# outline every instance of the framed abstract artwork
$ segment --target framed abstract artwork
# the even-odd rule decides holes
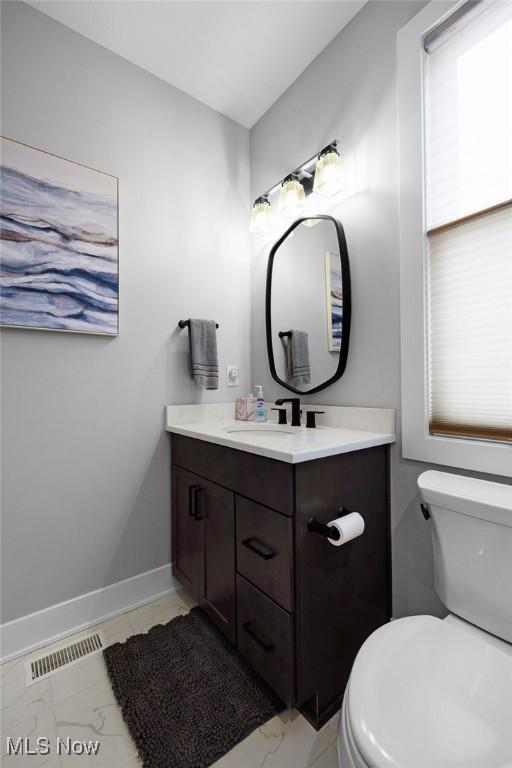
[[[118,335],[119,266],[118,255],[118,178],[9,139],[1,137],[0,172],[0,232],[1,260],[0,283],[0,324],[4,326],[107,335]]]
[[[341,348],[342,327],[343,313],[343,294],[341,264],[339,255],[328,251],[325,255],[326,297],[327,304],[328,346],[329,352],[339,352]]]

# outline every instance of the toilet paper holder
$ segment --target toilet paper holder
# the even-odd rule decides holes
[[[314,517],[310,517],[307,522],[307,530],[310,532],[314,532],[338,542],[340,538],[340,532],[335,528],[320,522]],[[342,506],[337,511],[337,517],[341,517],[352,513],[351,511]]]

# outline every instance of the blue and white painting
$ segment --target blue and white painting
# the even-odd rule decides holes
[[[327,251],[325,261],[328,331],[328,348],[330,352],[339,352],[341,349],[342,331],[343,309],[343,290],[342,281],[341,262],[339,254],[328,252]]]
[[[0,163],[1,196],[0,203],[0,233],[1,255],[0,286],[0,323],[5,326],[113,335],[118,334],[118,178],[2,137]]]

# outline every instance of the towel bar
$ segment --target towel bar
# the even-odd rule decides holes
[[[179,320],[178,325],[181,329],[185,328],[190,326],[190,319],[186,319],[188,320]],[[216,324],[216,328],[219,328],[219,324],[217,322]]]
[[[289,331],[279,331],[279,333],[278,334],[280,338],[290,337],[292,336],[292,332],[291,330]]]

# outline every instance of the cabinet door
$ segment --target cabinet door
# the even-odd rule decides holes
[[[235,550],[234,493],[186,470],[173,466],[172,473],[172,573],[216,623],[232,643],[236,643],[235,573]]]
[[[233,644],[236,644],[235,571],[235,526],[234,493],[213,483],[201,480],[201,489],[198,495],[198,512],[204,526],[204,549],[199,600],[200,604]]]
[[[173,466],[172,473],[172,566],[173,574],[187,590],[195,600],[199,600],[202,569],[202,561],[204,549],[204,528],[199,510],[201,489],[201,479],[188,471]]]

